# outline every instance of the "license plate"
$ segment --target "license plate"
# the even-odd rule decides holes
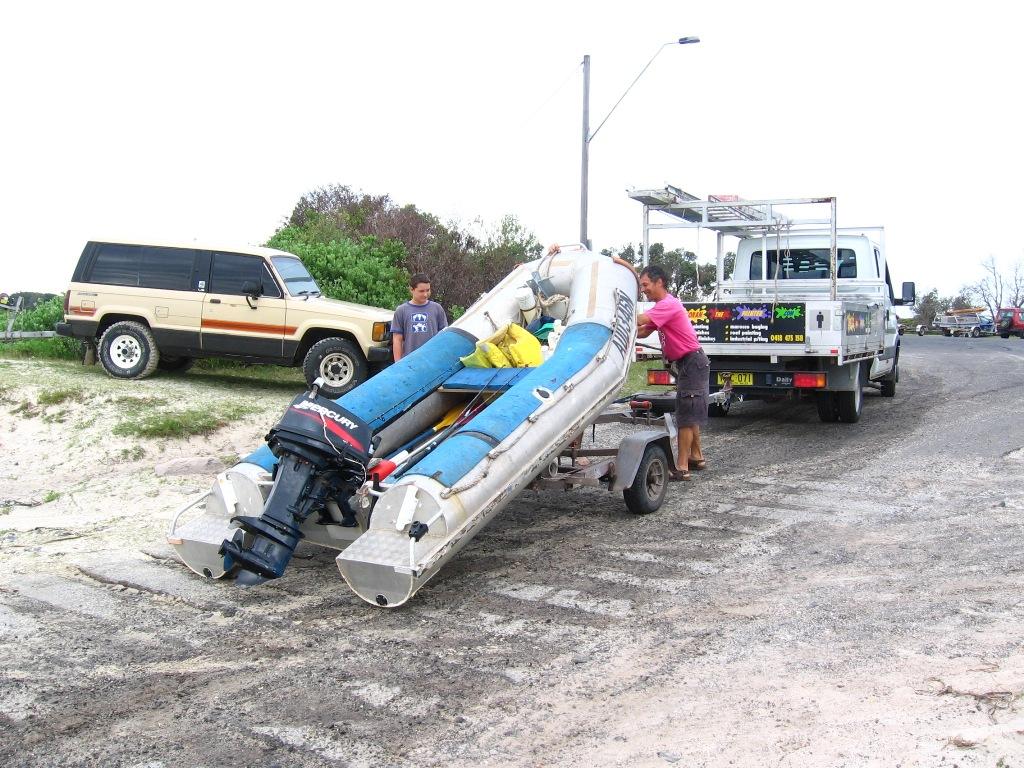
[[[717,385],[724,385],[731,380],[732,386],[753,386],[754,382],[754,378],[753,373],[717,373]]]

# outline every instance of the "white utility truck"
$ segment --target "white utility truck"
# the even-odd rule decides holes
[[[710,392],[727,391],[733,399],[813,398],[821,421],[857,422],[861,416],[864,388],[877,388],[885,398],[894,396],[899,376],[899,323],[893,307],[915,303],[915,283],[904,282],[899,296],[895,296],[886,259],[883,228],[837,228],[835,197],[746,201],[724,196],[701,200],[672,186],[661,190],[636,190],[628,194],[644,205],[644,253],[648,248],[650,230],[674,228],[706,229],[717,233],[717,274],[715,284],[707,287],[708,301],[684,302],[711,365]],[[726,236],[736,238],[734,268],[728,280],[724,274]],[[722,415],[729,409],[728,403],[712,407],[713,414]],[[650,221],[652,211],[668,217],[664,223]]]

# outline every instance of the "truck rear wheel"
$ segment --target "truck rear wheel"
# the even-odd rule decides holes
[[[856,423],[860,418],[862,412],[863,396],[863,389],[858,378],[858,382],[854,390],[850,391],[844,391],[835,393],[837,411],[839,419],[843,422],[848,423]]]
[[[833,392],[823,391],[816,394],[816,403],[819,419],[823,422],[827,423],[836,422],[838,419],[838,412],[836,404],[836,400]]]

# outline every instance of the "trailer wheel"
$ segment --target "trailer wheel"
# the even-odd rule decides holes
[[[971,337],[976,338],[980,337],[981,336],[981,332],[979,328],[977,327],[973,327],[970,333]]]
[[[659,509],[666,494],[670,469],[670,463],[663,447],[656,443],[651,443],[646,448],[632,485],[622,491],[627,510],[634,514],[649,514]]]
[[[730,411],[732,399],[719,403],[713,403],[708,406],[708,413],[709,417],[726,417]]]

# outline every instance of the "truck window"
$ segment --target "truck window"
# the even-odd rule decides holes
[[[139,285],[146,288],[176,290],[189,290],[195,259],[195,252],[191,249],[184,249],[157,247],[142,247],[139,269]]]
[[[794,248],[796,249],[767,250],[768,269],[768,279],[828,279],[830,275],[829,265],[830,255],[830,248]],[[843,248],[837,250],[837,278],[857,278],[857,266],[855,250]],[[751,253],[749,280],[761,280],[761,250]]]
[[[98,245],[90,276],[89,282],[116,285],[137,287],[139,283],[139,270],[141,247],[134,245],[112,244],[104,243]]]
[[[213,261],[210,292],[231,295],[243,295],[242,288],[243,283],[250,281],[261,285],[263,279],[262,266],[263,262],[259,257],[217,252],[213,256]]]

